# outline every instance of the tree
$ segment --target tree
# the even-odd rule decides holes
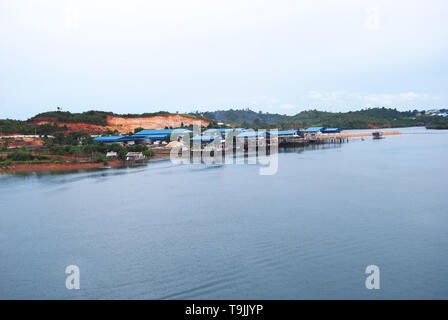
[[[8,149],[9,144],[10,140],[10,138],[6,138],[5,140],[4,138],[4,142],[3,145],[1,149],[3,151],[7,151]]]
[[[60,145],[64,143],[65,139],[65,137],[64,133],[60,132],[58,132],[54,134],[54,140],[53,138],[54,143],[59,144],[60,144]]]
[[[134,134],[135,134],[145,129],[141,127],[138,127],[134,129]]]
[[[113,143],[108,146],[108,151],[119,152],[123,149],[125,149],[118,143]]]
[[[144,156],[149,157],[153,157],[154,155],[154,151],[152,150],[145,150],[143,153]]]
[[[124,148],[122,149],[118,152],[118,159],[121,160],[125,160],[127,152],[128,151]]]

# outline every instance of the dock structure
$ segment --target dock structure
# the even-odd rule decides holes
[[[202,136],[195,136],[189,140],[197,143],[179,148],[179,157],[186,151],[193,155],[197,155],[202,156],[207,153],[216,153],[224,155],[230,153],[238,154],[242,152],[247,156],[253,152],[258,153],[259,148],[266,148],[266,154],[270,153],[277,149],[283,152],[296,152],[304,150],[308,147],[313,148],[337,148],[351,139],[355,139],[368,136],[373,137],[372,132],[344,132],[337,128],[329,128],[317,127],[320,129],[306,130],[294,130],[276,131],[264,130],[260,131],[248,130],[242,132],[233,137],[233,143],[226,143],[225,135],[211,135],[217,132],[211,130],[204,132]],[[381,131],[381,135],[398,135],[402,132],[388,130],[390,131]],[[166,147],[158,147],[157,151],[166,150]],[[228,142],[232,141],[227,138]]]
[[[114,143],[118,142],[124,144],[146,144],[159,153],[163,153],[164,147],[158,147],[161,141],[165,141],[169,138],[174,138],[178,141],[185,143],[185,147],[181,148],[184,152],[187,148],[192,153],[212,152],[227,153],[225,152],[257,151],[259,147],[264,148],[269,152],[273,148],[279,148],[283,149],[292,148],[300,148],[320,144],[340,144],[348,142],[349,136],[342,133],[339,128],[311,127],[304,130],[292,129],[294,130],[272,130],[268,129],[255,131],[250,129],[240,128],[232,128],[218,129],[210,128],[206,130],[200,135],[192,136],[192,131],[186,128],[154,130],[143,130],[132,135],[128,136],[120,136],[96,137],[93,141],[103,143]],[[131,156],[130,159],[134,159],[139,157]]]
[[[189,149],[193,152],[201,152],[207,148],[209,152],[212,149],[218,152],[235,151],[242,148],[246,151],[250,150],[258,150],[258,146],[262,147],[266,146],[269,151],[275,145],[279,148],[293,148],[304,147],[316,144],[340,144],[348,142],[348,137],[340,134],[341,130],[337,128],[311,127],[304,131],[298,130],[282,130],[276,131],[272,130],[263,130],[259,131],[239,129],[233,140],[233,144],[225,144],[225,134],[231,130],[208,129],[202,136],[195,136],[189,140],[197,143]],[[220,131],[224,136],[219,136]]]
[[[246,151],[250,150],[258,150],[258,146],[262,147],[266,146],[269,151],[274,145],[279,148],[298,148],[318,144],[340,144],[348,142],[348,137],[340,134],[340,129],[336,128],[332,128],[329,130],[324,127],[318,127],[306,130],[311,133],[305,134],[306,131],[294,130],[270,131],[269,130],[263,131],[243,131],[236,136],[233,146],[233,152],[239,147],[242,148]],[[226,146],[224,144],[224,140],[222,140],[222,146],[216,148],[216,151],[226,150]],[[209,140],[207,136],[205,136],[205,140]]]

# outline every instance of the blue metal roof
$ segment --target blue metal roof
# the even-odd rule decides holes
[[[283,130],[277,131],[277,133],[274,132],[266,129],[265,134],[268,137],[272,135],[273,136],[275,135],[279,136],[298,135],[302,133],[298,130]],[[239,134],[238,137],[252,137],[264,136],[264,133],[263,133],[259,131],[246,131]]]
[[[282,131],[278,131],[278,136],[291,135],[299,135],[300,133],[300,131],[298,130],[280,130]],[[271,134],[273,134],[272,132]]]
[[[95,142],[117,142],[124,141],[121,139],[125,137],[117,136],[108,136],[104,137],[97,137],[92,140]]]
[[[167,134],[155,134],[151,135],[134,135],[130,137],[139,140],[147,139],[156,140],[164,139],[169,135]]]
[[[337,128],[327,128],[322,131],[324,133],[337,133],[341,132],[341,129]]]
[[[245,131],[237,135],[237,137],[252,137],[265,136],[269,136],[272,134],[268,131],[263,132],[257,131]]]
[[[310,127],[303,132],[308,133],[315,133],[320,132],[326,129],[324,128],[326,127]]]
[[[198,141],[207,142],[214,141],[216,139],[220,139],[220,137],[218,136],[195,136],[190,139],[192,141]]]
[[[92,140],[95,142],[109,143],[112,142],[121,142],[134,141],[143,140],[144,138],[145,137],[126,136],[107,136],[103,137],[97,137]]]
[[[187,133],[192,132],[191,130],[183,128],[178,128],[174,129],[169,129],[151,130],[143,130],[136,133],[135,135],[159,135],[163,134],[167,135],[173,133]]]
[[[247,129],[243,128],[223,128],[225,129],[219,128],[211,128],[204,131],[204,132],[208,133],[209,132],[220,132],[222,133],[234,131],[243,131]]]
[[[141,141],[144,139],[141,137],[127,136],[123,136],[120,140],[120,142],[135,141]]]

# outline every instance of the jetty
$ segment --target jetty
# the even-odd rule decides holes
[[[213,153],[217,152],[224,153],[229,152],[256,151],[261,147],[266,147],[268,153],[272,147],[277,147],[282,149],[306,147],[312,145],[320,145],[327,144],[334,145],[347,143],[352,139],[376,135],[383,136],[401,134],[401,132],[389,130],[380,131],[376,130],[355,132],[347,131],[343,131],[338,128],[314,127],[310,127],[304,130],[295,129],[291,130],[273,130],[267,129],[255,131],[251,129],[239,128],[210,128],[199,134],[195,134],[192,130],[184,128],[157,130],[143,130],[133,135],[127,136],[120,136],[98,137],[94,139],[95,142],[110,143],[133,144],[144,144],[148,145],[149,149],[154,151],[156,156],[169,156],[173,147],[179,149],[179,153],[185,152],[200,153],[208,152]],[[167,145],[167,139],[172,139],[174,135],[177,138]]]

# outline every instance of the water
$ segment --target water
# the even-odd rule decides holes
[[[448,132],[411,128],[401,130],[407,134],[378,140],[354,140],[339,147],[280,153],[278,174],[271,176],[259,176],[257,165],[209,166],[175,166],[166,160],[136,168],[112,169],[63,174],[0,175],[0,299],[99,299],[162,299],[390,299],[448,299],[448,199],[446,193],[448,146]],[[81,290],[65,289],[65,267],[73,264],[79,266],[81,274]],[[365,285],[365,268],[372,263],[380,268],[381,290],[366,290]]]

